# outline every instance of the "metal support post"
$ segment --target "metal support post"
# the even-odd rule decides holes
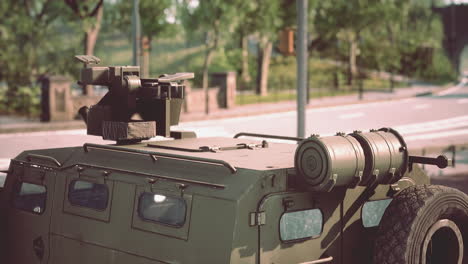
[[[140,59],[141,51],[140,53],[141,47],[140,43],[141,39],[140,17],[139,14],[139,0],[133,0],[133,4],[132,25],[132,31],[133,53],[133,65],[136,66],[141,66]]]
[[[296,54],[297,64],[297,137],[305,137],[305,107],[307,99],[306,86],[307,88],[307,63],[308,59],[307,48],[307,20],[308,0],[296,0],[297,12],[297,22],[298,26],[297,35],[297,50]]]

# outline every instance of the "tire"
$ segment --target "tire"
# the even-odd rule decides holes
[[[448,187],[436,185],[420,185],[409,187],[401,191],[391,202],[383,216],[376,237],[373,253],[373,263],[380,264],[430,264],[440,263],[447,264],[468,264],[468,196],[460,191]]]

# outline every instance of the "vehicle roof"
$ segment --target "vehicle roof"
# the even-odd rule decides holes
[[[109,145],[85,144],[81,147],[62,148],[25,151],[14,159],[16,161],[30,163],[34,166],[46,167],[60,171],[59,175],[73,175],[80,169],[86,171],[86,175],[102,175],[102,171],[116,171],[108,176],[113,179],[128,181],[127,175],[134,175],[130,182],[146,185],[149,177],[159,178],[158,184],[170,186],[173,181],[191,185],[191,192],[231,200],[238,200],[247,192],[254,182],[258,181],[265,171],[275,171],[293,168],[296,144],[269,142],[266,148],[261,147],[262,141],[245,138],[236,139],[228,138],[200,138],[196,139],[170,140],[166,141],[147,141],[132,145]],[[215,147],[233,147],[238,144],[253,144],[261,146],[252,149],[246,148],[230,150],[196,152],[202,146]],[[216,163],[209,160],[224,161],[239,170],[233,173],[228,166],[206,166],[206,164]],[[190,162],[191,157],[208,159],[204,162]],[[276,184],[273,188],[281,189],[284,184]],[[285,178],[279,177],[278,181],[284,182]],[[166,153],[174,158],[167,158]]]
[[[238,168],[242,168],[258,170],[265,170],[291,168],[294,167],[294,156],[296,148],[296,144],[279,143],[267,141],[269,146],[265,148],[261,147],[262,141],[245,138],[231,138],[214,137],[210,138],[196,138],[176,140],[158,141],[149,141],[134,145],[119,146],[125,148],[155,152],[166,153],[211,159],[223,160]],[[223,148],[239,146],[239,144],[254,145],[258,147],[250,148],[245,148],[230,150],[223,150]],[[199,152],[201,147],[206,147],[214,149],[221,148],[221,150],[215,151],[209,151]]]

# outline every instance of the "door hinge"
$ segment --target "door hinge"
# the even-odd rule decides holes
[[[249,225],[252,226],[258,226],[265,225],[266,221],[266,215],[264,211],[260,212],[251,212],[250,215],[250,221]]]

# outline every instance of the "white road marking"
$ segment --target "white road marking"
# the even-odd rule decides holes
[[[340,115],[339,118],[342,119],[352,119],[361,117],[365,115],[364,113],[360,112],[356,113],[355,113]]]
[[[308,111],[313,112],[319,113],[332,111],[349,110],[368,108],[370,107],[386,105],[394,104],[404,102],[408,102],[413,100],[413,98],[405,98],[407,99],[403,99],[384,101],[374,102],[364,103],[360,103],[345,105],[326,107],[315,108],[313,109],[308,109]]]
[[[463,129],[465,130],[455,130],[445,131],[437,133],[422,134],[418,135],[406,136],[404,137],[405,141],[425,140],[440,138],[447,137],[464,135],[468,135],[468,129]]]
[[[449,129],[460,128],[468,126],[468,115],[460,116],[452,118],[432,121],[412,124],[393,127],[396,130],[405,135],[409,134],[424,133]]]
[[[468,98],[464,98],[462,99],[458,99],[456,102],[459,104],[464,104],[468,103]]]
[[[418,104],[420,105],[416,105],[412,108],[415,109],[425,109],[430,107],[430,105],[428,104]]]

